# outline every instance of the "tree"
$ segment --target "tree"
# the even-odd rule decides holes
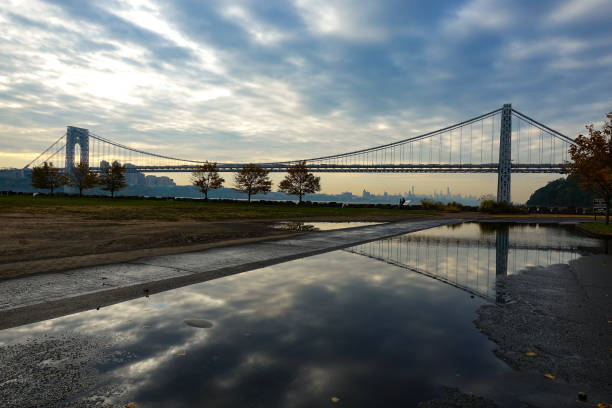
[[[100,183],[102,186],[102,190],[109,191],[111,192],[111,197],[115,198],[114,197],[114,193],[128,185],[125,180],[125,175],[126,167],[121,165],[118,161],[114,161],[111,166],[107,166],[103,168],[101,174],[100,179]]]
[[[587,126],[589,136],[579,135],[575,140],[576,144],[569,147],[569,153],[572,161],[565,164],[564,172],[575,177],[583,188],[594,192],[600,195],[604,200],[606,204],[606,224],[609,225],[610,211],[610,203],[612,196],[612,111],[606,115],[607,119],[604,124],[601,130],[596,130],[592,124]]]
[[[54,166],[52,162],[44,162],[42,166],[37,166],[32,169],[32,178],[31,185],[36,188],[45,189],[49,189],[52,196],[55,189],[64,185],[67,184],[67,179],[66,175]]]
[[[302,197],[307,193],[314,193],[321,190],[320,183],[320,177],[316,177],[311,173],[308,172],[305,161],[301,161],[294,165],[289,167],[285,178],[279,185],[279,191],[285,192],[286,194],[293,195],[297,195],[299,198],[299,203],[302,203]]]
[[[192,182],[194,186],[198,187],[201,192],[205,195],[205,200],[208,200],[208,191],[211,189],[217,189],[222,187],[225,179],[219,176],[218,172],[217,163],[215,162],[211,163],[207,162],[192,173]]]
[[[272,182],[268,175],[268,172],[264,169],[253,164],[245,165],[240,172],[236,174],[234,180],[237,190],[248,194],[248,201],[250,204],[251,196],[260,192],[264,193],[271,192]]]
[[[80,163],[74,167],[69,175],[68,180],[68,184],[79,189],[79,197],[82,197],[82,191],[85,189],[89,189],[101,183],[97,175],[90,170],[88,163]]]

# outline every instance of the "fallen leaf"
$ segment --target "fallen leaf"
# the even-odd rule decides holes
[[[599,408],[612,408],[612,405],[604,403],[598,403],[597,406]]]
[[[550,379],[553,380],[556,378],[554,375],[547,373],[544,374],[545,377]]]
[[[137,404],[135,402],[131,402],[127,404],[126,403],[125,408],[137,408]]]
[[[331,397],[331,401],[334,403],[338,403],[340,400],[340,398],[333,396],[335,397]]]
[[[186,356],[187,353],[185,352],[180,352],[176,354],[179,356]]]
[[[527,356],[532,357],[537,356],[537,353],[532,351],[529,351],[524,354]]]
[[[143,325],[145,326],[141,326],[146,329],[148,328],[151,328],[151,326],[149,325]]]

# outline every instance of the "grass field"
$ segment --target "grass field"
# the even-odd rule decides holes
[[[112,199],[88,197],[79,198],[75,197],[19,196],[1,196],[0,201],[0,213],[17,213],[71,215],[85,217],[91,219],[118,220],[160,220],[169,221],[183,219],[193,219],[207,221],[230,219],[261,219],[335,217],[344,218],[387,216],[402,218],[418,215],[436,215],[435,211],[368,208],[352,208],[299,206],[285,203],[273,204],[248,203],[244,202],[188,201],[162,200]]]
[[[598,234],[608,235],[612,237],[612,224],[606,225],[603,223],[598,223],[592,222],[594,223],[586,223],[581,225],[583,228],[590,232]]]

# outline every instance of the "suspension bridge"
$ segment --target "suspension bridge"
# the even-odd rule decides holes
[[[434,234],[433,229],[392,237],[347,248],[345,251],[408,270],[457,288],[468,293],[493,302],[503,302],[503,298],[497,293],[496,284],[497,277],[517,273],[525,268],[536,266],[546,267],[554,264],[565,263],[578,258],[583,254],[601,251],[599,242],[579,240],[571,242],[553,238],[548,243],[532,242],[527,234],[511,234],[507,225],[497,227],[490,238],[479,236],[461,236],[447,230],[442,234]]]
[[[500,108],[445,128],[386,144],[348,152],[313,158],[277,162],[253,163],[271,172],[284,172],[291,166],[304,160],[311,171],[343,173],[363,172],[376,173],[404,172],[433,173],[498,173],[497,200],[510,202],[511,173],[561,173],[564,164],[568,157],[568,149],[574,140],[512,108],[510,103]],[[24,168],[39,166],[44,162],[53,162],[55,166],[68,171],[78,162],[87,163],[94,172],[115,161],[128,165],[127,172],[191,172],[201,166],[205,161],[177,158],[136,149],[91,132],[87,129],[69,126],[66,132]],[[219,172],[236,172],[241,170],[247,163],[218,163]],[[206,161],[215,161],[213,157]]]

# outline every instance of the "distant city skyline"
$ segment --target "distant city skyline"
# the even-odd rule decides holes
[[[356,5],[349,1],[302,0],[254,2],[232,0],[201,2],[142,0],[102,0],[94,2],[72,2],[56,0],[8,0],[0,3],[0,51],[4,63],[0,65],[0,167],[22,167],[47,147],[70,125],[82,127],[131,147],[179,157],[222,162],[249,162],[303,159],[375,146],[415,136],[509,104],[572,138],[583,132],[585,124],[600,123],[612,108],[612,84],[608,78],[612,67],[612,3],[608,0],[544,0],[539,2],[490,0],[444,0],[433,3],[385,1]],[[344,175],[325,174],[323,180],[323,192],[378,190],[404,191],[407,184],[431,193],[450,185],[456,191],[478,195],[496,192],[496,178],[490,175]],[[512,200],[524,202],[532,191],[560,175],[514,175]],[[174,176],[179,184],[187,184],[187,175]]]

